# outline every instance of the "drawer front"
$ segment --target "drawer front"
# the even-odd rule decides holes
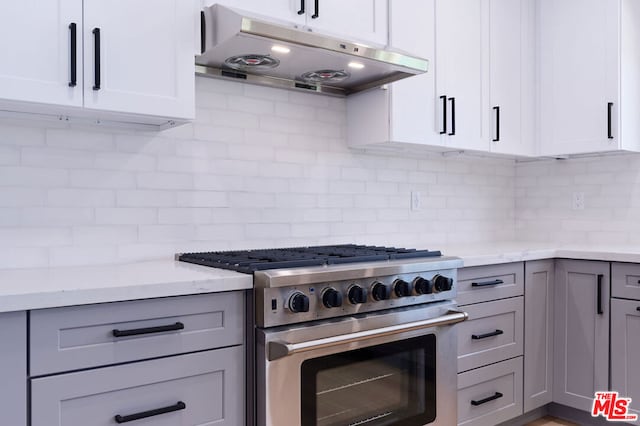
[[[31,406],[32,426],[112,426],[116,424],[115,418],[118,414],[125,421],[140,413],[151,414],[152,410],[167,411],[129,423],[138,426],[202,426],[206,425],[233,426],[244,424],[245,403],[244,374],[244,346],[228,348],[129,364],[41,378],[31,380],[32,402]]]
[[[523,382],[522,363],[522,356],[485,367],[459,374],[458,379],[458,424],[468,426],[492,426],[516,417],[522,414],[522,386]]]
[[[622,263],[612,263],[612,270],[611,282],[612,288],[612,297],[640,300],[640,264]]]
[[[524,300],[523,296],[514,298],[482,303],[468,306],[463,309],[469,314],[469,320],[458,325],[458,372],[461,372],[518,356],[523,355],[523,326]]]
[[[32,376],[68,371],[215,348],[242,344],[244,329],[244,295],[241,291],[224,293],[189,296],[40,310],[31,311],[30,332],[31,357],[30,362]],[[114,330],[124,334],[116,338]]]
[[[487,266],[463,268],[458,270],[458,277],[457,300],[460,305],[464,305],[511,297],[520,296],[524,294],[524,262],[513,263]]]

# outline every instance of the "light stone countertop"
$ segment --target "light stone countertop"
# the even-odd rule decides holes
[[[167,259],[123,264],[70,267],[23,269],[0,269],[0,312],[5,312],[118,301],[251,289],[253,285],[253,275],[212,268]]]

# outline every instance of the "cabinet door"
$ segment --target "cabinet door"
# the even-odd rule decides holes
[[[181,0],[84,0],[84,33],[85,107],[98,110],[190,119],[194,116],[195,75],[194,56],[194,19],[197,11],[193,2]]]
[[[618,46],[620,1],[602,0],[541,0],[539,4],[540,10],[540,74],[541,106],[540,110],[541,126],[541,155],[554,155],[605,151],[617,149],[619,136],[616,121],[619,110],[618,86],[619,82],[619,67]],[[611,133],[608,132],[608,106],[611,102]]]
[[[312,0],[271,0],[267,1],[263,0],[203,0],[203,6],[210,6],[215,3],[250,12],[253,14],[261,15],[279,20],[292,22],[301,26],[305,25],[306,17],[306,11],[313,6]]]
[[[36,102],[69,106],[82,106],[82,0],[52,0],[48,1],[30,0],[3,2],[2,11],[0,15],[0,50],[2,57],[0,64],[0,98],[8,100]],[[72,60],[71,56],[72,32],[70,26],[73,22],[76,26],[75,50],[77,61],[77,77],[75,86],[69,86],[72,81]]]
[[[610,268],[608,262],[566,260],[558,260],[556,264],[554,312],[555,327],[554,346],[554,377],[553,398],[554,402],[587,411],[591,409],[595,391],[608,390],[609,344],[609,308]]]
[[[307,26],[315,30],[325,33],[383,45],[387,44],[388,37],[387,30],[387,0],[351,0],[347,1],[339,0],[306,0]]]
[[[0,377],[2,385],[0,392],[0,409],[2,413],[2,419],[1,424],[9,426],[27,426],[27,400],[28,396],[27,385],[27,325],[26,312],[0,313],[0,339],[3,343],[0,349],[0,358],[2,362],[0,366]]]
[[[533,155],[534,151],[534,87],[535,24],[534,19],[535,3],[531,0],[489,0],[490,14],[490,48],[489,57],[491,124],[489,128],[492,141],[491,152],[519,155]]]
[[[638,362],[638,355],[640,351],[640,308],[640,301],[612,299],[611,308],[611,389],[619,392],[621,396],[632,398],[631,412],[640,415],[640,366]]]
[[[483,24],[486,18],[482,0],[436,0],[436,77],[437,97],[446,96],[448,145],[455,148],[487,151],[489,149],[488,138],[483,135],[483,120],[485,107],[483,103],[483,91],[485,87],[487,71],[483,65],[486,61],[482,57],[488,50],[488,38],[485,33],[488,26]],[[441,106],[440,114],[444,113]]]
[[[524,411],[527,412],[553,401],[553,351],[554,323],[553,319],[554,265],[554,260],[529,261],[525,265],[525,279],[524,364]]]

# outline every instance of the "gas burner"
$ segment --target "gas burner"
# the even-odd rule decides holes
[[[346,71],[342,70],[318,70],[316,71],[312,71],[302,74],[301,78],[308,82],[320,83],[333,82],[340,82],[345,80],[349,78],[351,74]]]
[[[233,69],[248,70],[270,69],[279,66],[280,62],[278,59],[269,55],[251,54],[241,55],[230,57],[225,60],[225,64]]]

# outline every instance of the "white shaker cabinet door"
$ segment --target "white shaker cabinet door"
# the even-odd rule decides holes
[[[22,0],[18,1],[4,1],[0,10],[0,51],[2,55],[0,62],[0,99],[72,106],[82,106],[82,0]],[[75,46],[76,70],[77,74],[74,81],[72,59],[72,46]]]
[[[193,2],[182,0],[84,0],[84,39],[85,107],[98,110],[190,119],[194,116],[194,91],[195,74],[194,57],[195,33],[193,27],[197,11]]]
[[[307,26],[320,32],[346,38],[383,45],[387,44],[388,37],[387,30],[388,26],[387,21],[388,14],[387,9],[387,0],[306,0]]]
[[[457,148],[486,151],[489,149],[488,138],[483,135],[483,116],[484,107],[483,92],[486,88],[487,75],[486,62],[482,57],[488,49],[488,38],[486,34],[487,25],[483,25],[486,18],[486,11],[481,0],[437,0],[436,5],[436,47],[435,70],[437,81],[438,98],[446,96],[446,114],[444,114],[445,99],[442,98],[441,114],[440,119],[447,122],[446,132],[449,137],[446,145]]]
[[[618,92],[619,78],[619,27],[620,2],[612,0],[541,0],[539,4],[540,12],[540,88],[541,92],[540,125],[541,155],[573,154],[615,150],[619,145],[619,135],[617,121],[620,109]]]

